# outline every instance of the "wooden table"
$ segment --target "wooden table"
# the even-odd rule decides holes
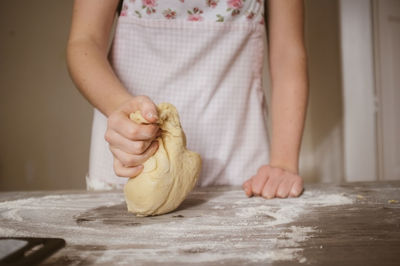
[[[190,194],[177,211],[161,216],[139,218],[126,211],[126,205],[121,191],[103,192],[71,191],[43,192],[10,192],[0,193],[0,236],[60,237],[66,239],[67,245],[41,265],[188,265],[294,265],[400,265],[400,182],[373,182],[337,185],[319,184],[306,184],[306,190],[300,198],[265,200],[259,197],[247,198],[239,187],[214,187],[198,189]]]

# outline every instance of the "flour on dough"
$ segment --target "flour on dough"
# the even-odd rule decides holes
[[[139,216],[159,215],[172,211],[177,208],[186,197],[195,185],[199,175],[201,166],[201,159],[199,154],[186,149],[186,137],[181,127],[179,116],[176,109],[172,104],[166,103],[162,103],[157,106],[159,119],[158,122],[162,133],[158,139],[159,147],[156,153],[145,162],[143,171],[137,176],[129,180],[124,188],[125,199],[127,203],[128,211],[132,212]],[[148,123],[141,115],[138,110],[130,115],[130,119],[138,123]]]

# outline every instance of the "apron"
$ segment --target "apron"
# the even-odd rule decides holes
[[[202,159],[202,169],[197,186],[222,185],[239,185],[256,173],[260,166],[269,162],[269,142],[266,118],[267,111],[262,78],[266,35],[263,13],[264,5],[263,0],[211,0],[207,1],[189,0],[125,0],[118,21],[110,52],[109,60],[117,76],[132,95],[147,95],[156,103],[169,102],[176,106],[181,119],[181,124],[187,138],[187,148],[200,154]],[[89,170],[86,180],[88,190],[100,190],[122,188],[128,179],[115,176],[113,169],[113,157],[104,138],[108,119],[95,108],[92,129]]]

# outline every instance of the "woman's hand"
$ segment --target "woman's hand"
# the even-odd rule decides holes
[[[259,169],[256,175],[252,177],[243,183],[242,187],[248,197],[253,196],[261,196],[268,199],[276,197],[283,198],[292,197],[296,197],[300,195],[303,190],[303,179],[298,175],[278,167],[274,167],[267,165],[262,165]]]
[[[160,134],[159,126],[155,123],[158,119],[156,106],[150,98],[146,96],[136,96],[123,103],[122,105],[109,115],[108,120],[105,138],[114,157],[114,170],[117,176],[124,177],[136,177],[143,169],[143,163],[158,150],[158,141],[156,139]],[[129,119],[129,114],[139,110],[144,118],[150,123],[148,124],[138,124]]]

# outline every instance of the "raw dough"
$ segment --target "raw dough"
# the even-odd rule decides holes
[[[159,215],[172,211],[177,208],[186,197],[195,185],[199,175],[201,166],[201,159],[199,154],[186,149],[186,137],[181,127],[178,113],[176,109],[172,104],[166,103],[158,104],[158,108],[159,125],[162,131],[161,136],[157,139],[159,142],[159,147],[156,153],[145,162],[143,171],[137,176],[129,180],[124,188],[125,199],[127,203],[128,211],[132,212],[139,216]],[[130,119],[138,123],[148,123],[141,115],[138,110],[130,115]]]

